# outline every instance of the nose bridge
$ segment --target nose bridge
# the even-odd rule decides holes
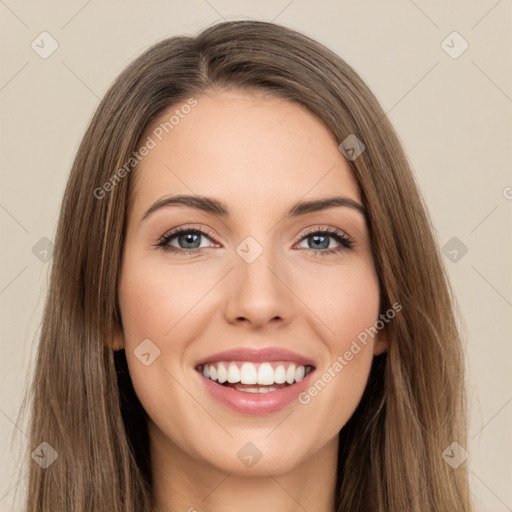
[[[235,249],[234,260],[234,267],[227,296],[227,305],[226,312],[231,321],[243,318],[255,324],[263,324],[277,317],[287,319],[289,315],[290,292],[285,285],[286,277],[281,275],[284,267],[279,260],[279,250],[273,243],[273,237],[267,233],[258,236],[259,240],[254,236],[248,236],[241,241]]]

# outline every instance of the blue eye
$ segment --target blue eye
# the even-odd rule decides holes
[[[201,238],[205,238],[211,241],[214,239],[213,234],[207,233],[201,229],[189,227],[182,227],[174,230],[166,234],[158,241],[156,245],[166,251],[175,253],[188,254],[193,254],[201,251],[206,248],[214,246],[207,246],[201,245]],[[343,232],[335,228],[328,228],[321,230],[311,231],[302,236],[300,241],[309,240],[308,247],[303,247],[317,255],[327,255],[351,249],[353,246],[353,241]],[[334,239],[339,245],[333,248],[329,248],[330,243],[330,239]],[[178,247],[170,243],[177,240]]]
[[[320,255],[324,255],[336,253],[345,250],[353,248],[353,241],[344,233],[336,229],[329,229],[311,232],[304,236],[301,240],[312,240],[312,242],[308,242],[308,249]],[[339,247],[329,248],[330,243],[330,239],[333,239],[340,244]],[[315,249],[322,249],[319,251]]]
[[[157,245],[170,252],[195,253],[206,247],[201,246],[201,237],[210,238],[207,233],[200,229],[184,227],[183,228],[179,228],[163,236],[160,240]],[[175,238],[179,244],[183,245],[183,247],[176,247],[170,244]]]

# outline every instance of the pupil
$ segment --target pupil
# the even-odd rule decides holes
[[[315,244],[317,244],[318,243],[320,238],[321,238],[324,240],[323,247],[318,247],[318,244],[316,247],[317,248],[325,249],[328,248],[329,242],[328,237],[327,237],[324,235],[314,235],[310,238],[313,238]],[[315,248],[315,247],[311,247],[312,244],[310,244],[310,248]],[[321,242],[320,245],[322,245]]]
[[[185,246],[188,248],[196,248],[197,246],[192,247],[188,244],[193,244],[193,243],[198,241],[199,239],[199,235],[197,234],[189,233],[191,234],[182,235],[181,240],[182,242],[184,239]]]

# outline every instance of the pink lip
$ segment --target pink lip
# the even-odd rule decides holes
[[[291,351],[277,347],[268,347],[263,349],[245,348],[238,348],[216,353],[200,360],[196,364],[197,374],[213,398],[237,413],[256,415],[270,414],[283,408],[295,400],[309,385],[313,371],[309,373],[299,382],[275,391],[264,393],[250,393],[236,390],[232,388],[223,386],[203,376],[200,366],[205,364],[223,361],[244,361],[257,363],[261,362],[288,361],[315,368],[314,360]]]
[[[264,393],[250,393],[236,390],[232,388],[223,386],[205,377],[201,373],[196,372],[213,398],[230,409],[241,414],[260,415],[270,414],[279,411],[295,400],[310,384],[314,370],[299,382],[275,391]]]
[[[290,361],[304,365],[315,366],[314,361],[306,357],[288,350],[276,347],[269,347],[264,349],[238,348],[229,350],[213,354],[201,360],[196,363],[196,368],[201,365],[208,363],[212,363],[222,361],[236,361],[259,362],[286,361]]]

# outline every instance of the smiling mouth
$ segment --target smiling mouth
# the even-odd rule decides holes
[[[220,361],[218,362],[208,363],[197,366],[196,370],[206,378],[221,386],[229,387],[238,391],[250,393],[265,393],[277,391],[297,383],[314,370],[314,366],[298,364],[290,361],[277,361],[256,363],[243,361]]]

